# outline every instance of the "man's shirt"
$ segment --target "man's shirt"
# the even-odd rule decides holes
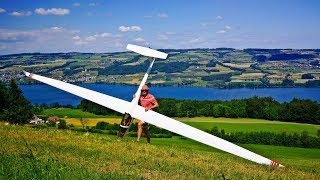
[[[140,105],[146,108],[150,108],[157,102],[154,96],[150,94],[145,95],[147,96],[140,96],[139,103]]]

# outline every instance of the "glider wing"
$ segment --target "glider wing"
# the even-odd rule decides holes
[[[261,164],[284,167],[280,164],[264,157],[250,151],[234,144],[215,136],[183,123],[163,115],[158,113],[151,110],[145,112],[144,108],[140,106],[136,106],[131,115],[135,118],[139,119],[154,125],[170,131],[186,137],[202,143],[221,150],[249,160]]]
[[[34,79],[49,85],[65,91],[83,98],[91,101],[118,112],[123,114],[131,109],[131,106],[129,102],[110,96],[91,90],[71,84],[57,80],[34,74],[24,71],[25,75],[30,78]]]

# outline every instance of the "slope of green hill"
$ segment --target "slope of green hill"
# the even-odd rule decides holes
[[[134,139],[127,138],[125,142],[117,142],[115,136],[111,136],[87,133],[83,133],[65,130],[47,129],[31,129],[30,127],[3,125],[3,122],[0,126],[0,179],[114,179],[180,179],[184,178],[191,179],[300,179],[320,179],[320,149],[308,149],[255,145],[242,145],[250,150],[261,154],[269,158],[284,164],[286,168],[278,168],[261,165],[245,160],[215,149],[187,139],[174,138],[170,139],[152,139],[152,145],[147,145],[142,142],[138,143],[133,142]]]

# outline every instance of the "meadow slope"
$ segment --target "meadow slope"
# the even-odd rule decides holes
[[[152,145],[147,145],[143,143],[134,143],[132,138],[128,138],[123,142],[117,142],[115,136],[77,132],[68,130],[46,129],[33,129],[29,127],[15,126],[0,124],[0,175],[0,179],[51,179],[55,178],[62,179],[170,179],[200,179],[280,179],[320,179],[320,149],[309,149],[253,145],[243,145],[247,148],[285,165],[285,168],[276,168],[263,165],[259,165],[187,139],[182,139],[178,137],[167,139],[152,139]]]

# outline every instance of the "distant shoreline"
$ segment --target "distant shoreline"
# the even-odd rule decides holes
[[[196,87],[207,88],[226,89],[240,89],[244,88],[253,89],[274,88],[320,88],[320,86],[312,86],[308,87],[304,85],[306,84],[302,84],[295,86],[255,86],[245,86],[241,87],[229,86],[200,86],[186,85],[182,85],[176,84],[178,85],[164,84],[154,84],[146,83],[150,86],[155,87]],[[66,82],[68,83],[76,85],[87,84],[97,84],[116,85],[135,86],[139,86],[139,84],[115,83],[94,82],[78,82],[80,83]],[[36,85],[45,84],[37,81],[33,82],[35,83],[19,83],[19,85]],[[7,82],[6,84],[8,84]]]

